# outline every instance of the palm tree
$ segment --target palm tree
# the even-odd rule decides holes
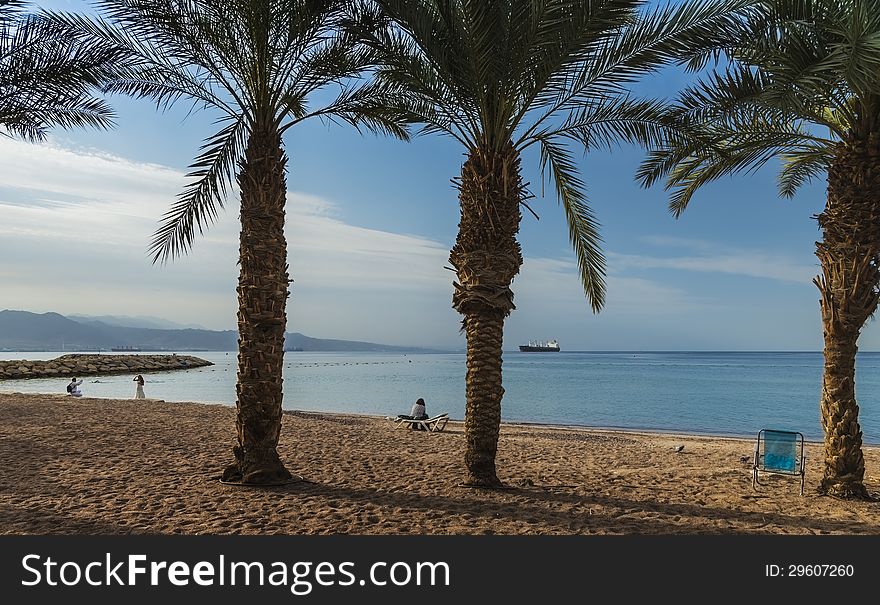
[[[0,129],[0,134],[19,137],[32,141],[43,140],[49,129],[55,126],[64,128],[83,127],[109,128],[113,123],[113,112],[106,103],[96,97],[102,82],[109,74],[114,59],[118,57],[116,49],[87,39],[74,30],[54,21],[43,14],[29,14],[24,11],[29,3],[17,0],[0,0]]]
[[[595,313],[605,304],[604,261],[597,221],[590,209],[576,167],[572,145],[590,150],[613,147],[618,141],[648,144],[658,141],[663,103],[633,96],[626,86],[666,62],[692,55],[716,33],[734,29],[747,2],[690,2],[648,11],[644,0],[377,0],[391,27],[376,29],[367,36],[381,54],[380,81],[397,91],[398,104],[428,133],[441,133],[461,143],[467,156],[457,183],[461,211],[458,236],[449,258],[456,275],[452,305],[463,316],[462,327],[467,339],[466,414],[466,485],[500,487],[495,464],[501,416],[503,325],[514,306],[511,284],[523,261],[517,236],[527,193],[521,174],[522,153],[537,145],[542,173],[549,175],[566,217],[584,291]]]
[[[354,126],[406,138],[406,131],[397,125],[393,115],[370,105],[379,90],[374,83],[351,85],[352,81],[369,62],[369,54],[350,36],[337,29],[346,3],[334,0],[101,0],[97,4],[109,22],[92,29],[94,35],[127,49],[131,58],[128,71],[110,83],[107,91],[154,99],[159,107],[184,99],[219,112],[220,130],[206,140],[188,175],[192,179],[163,219],[150,246],[153,262],[165,262],[191,249],[194,236],[212,223],[223,203],[234,172],[240,191],[240,273],[237,291],[239,343],[236,410],[237,445],[233,448],[234,460],[223,472],[224,481],[252,484],[273,484],[293,479],[277,454],[282,414],[282,368],[289,279],[285,236],[286,162],[282,136],[292,126],[313,117],[344,121]],[[308,103],[317,91],[327,103],[311,108]],[[329,94],[339,84],[338,94]]]
[[[728,61],[681,95],[674,115],[680,126],[649,155],[638,176],[647,187],[665,176],[667,189],[674,189],[669,208],[678,217],[699,187],[719,177],[758,168],[773,158],[782,158],[779,186],[781,195],[791,198],[803,183],[827,175],[827,203],[817,218],[824,238],[815,245],[823,274],[813,281],[819,287],[825,358],[820,406],[824,437],[824,470],[820,491],[840,498],[866,498],[864,460],[855,389],[855,363],[859,331],[876,309],[880,292],[880,47],[880,0],[767,0],[746,35],[722,48]]]

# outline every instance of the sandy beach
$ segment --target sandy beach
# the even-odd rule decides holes
[[[498,453],[498,474],[510,489],[492,491],[462,487],[464,435],[462,422],[452,421],[441,434],[400,430],[386,418],[294,412],[285,413],[279,451],[288,468],[305,480],[285,487],[256,488],[222,485],[217,479],[234,443],[234,408],[222,405],[66,397],[0,392],[0,534],[758,534],[880,534],[880,503],[844,502],[815,493],[821,474],[821,443],[809,443],[805,495],[800,497],[798,481],[789,477],[767,478],[771,485],[754,490],[750,481],[753,440],[503,424]],[[873,495],[880,493],[880,447],[866,447],[866,484]]]

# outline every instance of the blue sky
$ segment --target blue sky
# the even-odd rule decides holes
[[[792,201],[776,197],[775,165],[752,175],[723,180],[702,190],[680,220],[668,214],[663,188],[641,189],[632,178],[643,152],[632,147],[582,156],[579,164],[593,208],[600,220],[608,262],[607,308],[595,316],[583,297],[563,215],[549,186],[543,199],[536,157],[526,155],[523,174],[538,198],[529,202],[541,220],[524,213],[520,236],[526,262],[513,284],[517,307],[505,326],[505,350],[531,339],[557,338],[564,350],[821,350],[818,291],[810,280],[819,272],[813,244],[821,236],[813,216],[824,207],[825,182],[812,183]],[[237,201],[233,195],[218,221],[186,257],[165,266],[151,266],[145,250],[160,217],[186,181],[183,177],[202,140],[213,132],[210,113],[185,117],[185,106],[161,114],[150,103],[114,97],[120,125],[110,132],[58,131],[42,146],[0,138],[0,160],[5,167],[0,193],[0,308],[69,314],[149,315],[216,329],[234,329],[236,313]],[[457,314],[450,308],[452,274],[444,268],[457,231],[458,204],[450,179],[458,174],[464,152],[455,142],[434,136],[402,143],[315,121],[290,130],[284,139],[289,158],[287,230],[293,285],[288,307],[289,329],[313,336],[423,346],[464,347]],[[685,77],[668,71],[640,87],[643,93],[670,95]],[[880,350],[880,334],[871,323],[860,338],[861,350]],[[81,11],[83,3],[51,0],[40,6]]]

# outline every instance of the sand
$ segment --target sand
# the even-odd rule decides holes
[[[808,443],[806,491],[802,498],[796,478],[768,476],[769,485],[754,491],[750,480],[753,440],[504,424],[497,459],[499,476],[511,489],[486,490],[463,487],[464,425],[453,420],[441,434],[400,430],[386,418],[293,412],[285,413],[279,451],[289,469],[305,480],[282,488],[228,487],[217,480],[234,444],[234,407],[148,400],[77,399],[56,395],[1,393],[0,398],[0,534],[753,534],[880,534],[880,503],[843,501],[816,494],[821,474],[821,443]],[[880,448],[866,447],[866,484],[872,494],[880,493]]]

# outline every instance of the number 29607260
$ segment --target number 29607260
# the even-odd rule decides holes
[[[850,564],[787,564],[783,565],[767,564],[765,567],[765,576],[772,577],[852,577],[855,572],[854,566]]]

